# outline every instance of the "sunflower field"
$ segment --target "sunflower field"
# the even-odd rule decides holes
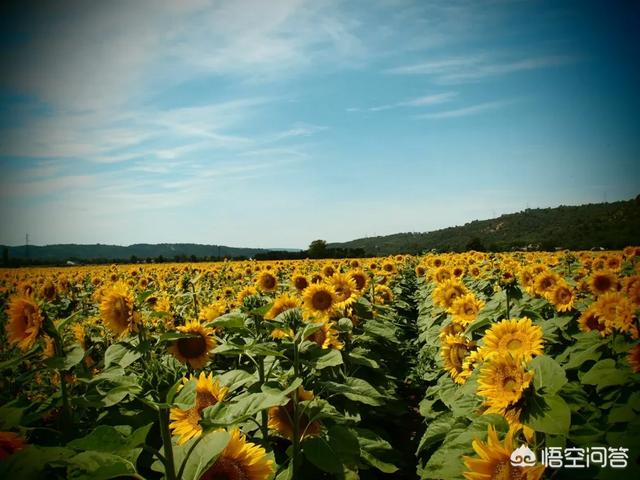
[[[148,264],[0,270],[0,479],[102,479],[123,478],[183,480],[352,479],[441,479],[640,478],[640,247],[611,252],[521,252],[494,254],[475,252],[342,260],[244,261],[180,264]]]

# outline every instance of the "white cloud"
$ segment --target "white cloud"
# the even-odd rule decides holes
[[[407,100],[394,103],[370,107],[364,109],[365,111],[374,112],[406,107],[422,107],[449,102],[457,96],[457,92],[446,92],[442,93],[434,94],[414,98]],[[362,109],[355,109],[351,108],[346,111],[362,111]]]
[[[487,102],[469,106],[439,112],[417,115],[416,118],[429,119],[442,119],[464,117],[478,114],[499,109],[500,109],[514,102],[510,100],[499,101]]]

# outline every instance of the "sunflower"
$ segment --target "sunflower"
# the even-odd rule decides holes
[[[198,480],[266,480],[271,477],[274,467],[273,460],[269,459],[264,448],[247,441],[245,436],[236,428],[229,432],[230,436],[229,442],[215,462]]]
[[[376,285],[374,289],[374,303],[379,304],[386,305],[392,302],[393,298],[393,293],[391,289],[385,285]]]
[[[452,275],[452,272],[446,267],[442,266],[437,268],[436,269],[433,273],[433,279],[436,283],[440,283],[445,281],[451,279]]]
[[[193,334],[193,337],[181,338],[173,342],[168,351],[178,360],[183,363],[188,363],[193,369],[200,369],[204,367],[209,359],[209,352],[215,347],[216,343],[213,337],[213,329],[203,326],[199,321],[193,320],[182,326],[177,327],[177,330],[182,333]]]
[[[248,286],[244,288],[237,294],[236,299],[237,303],[241,305],[244,303],[244,299],[250,296],[258,295],[258,291],[255,287],[251,286]]]
[[[489,424],[486,443],[476,438],[472,441],[472,446],[479,458],[464,456],[463,461],[468,470],[463,474],[466,479],[471,480],[538,480],[542,477],[545,467],[541,465],[526,467],[515,467],[511,465],[510,457],[515,448],[514,436],[517,431],[511,427],[503,442],[500,441],[494,427]]]
[[[303,291],[309,286],[310,282],[306,275],[299,272],[294,272],[291,278],[291,282],[294,288],[299,292]]]
[[[624,287],[625,292],[629,298],[636,306],[640,306],[640,275],[633,275],[625,278]]]
[[[322,325],[322,327],[309,336],[309,340],[315,342],[316,344],[324,349],[333,348],[331,349],[341,350],[344,346],[338,337],[338,332],[334,328],[335,322],[325,321]]]
[[[355,281],[348,275],[340,273],[336,273],[328,279],[328,283],[333,286],[338,303],[336,308],[344,308],[354,303],[357,299],[357,286]]]
[[[4,459],[18,451],[22,450],[26,446],[26,442],[19,436],[13,432],[0,432],[0,460]]]
[[[42,325],[43,319],[40,309],[33,297],[21,295],[15,295],[10,298],[7,311],[8,321],[5,327],[9,343],[17,345],[21,350],[26,351],[30,349],[35,343],[38,337]]]
[[[608,292],[617,290],[618,285],[618,281],[617,276],[613,273],[609,271],[599,271],[592,274],[589,282],[589,286],[592,293],[596,296],[598,296]]]
[[[282,339],[286,338],[293,339],[294,335],[295,335],[292,329],[290,328],[276,328],[271,331],[270,336],[275,339]]]
[[[195,398],[195,404],[192,408],[185,410],[175,407],[170,409],[170,425],[173,435],[180,437],[177,442],[180,446],[192,438],[199,437],[202,433],[202,428],[199,423],[201,419],[201,413],[206,408],[222,401],[228,392],[228,388],[221,386],[218,379],[213,380],[213,375],[211,372],[208,376],[202,371],[197,379],[194,375],[184,378],[181,385],[185,385],[191,381],[196,381]]]
[[[271,273],[267,271],[263,271],[258,275],[256,283],[259,290],[266,292],[272,292],[276,290],[277,284],[277,278]]]
[[[504,408],[517,403],[520,399],[524,390],[528,388],[533,377],[533,373],[525,371],[523,367],[521,358],[515,358],[509,354],[497,355],[485,362],[480,370],[477,393],[481,396],[485,398],[485,404],[491,407],[500,408]]]
[[[443,327],[439,335],[441,341],[448,335],[461,335],[465,330],[465,326],[453,319],[450,323]]]
[[[533,289],[536,294],[543,296],[548,292],[552,290],[556,284],[557,284],[562,280],[560,276],[556,273],[548,270],[544,270],[535,276],[533,284]]]
[[[103,320],[108,327],[117,335],[124,335],[128,332],[132,332],[137,330],[137,315],[134,314],[134,299],[129,287],[124,282],[117,282],[104,292],[100,306],[100,312]]]
[[[451,310],[455,320],[466,326],[476,318],[477,314],[485,305],[483,301],[477,299],[473,293],[468,293],[468,294],[455,298],[452,303]]]
[[[467,294],[468,290],[460,280],[456,279],[452,279],[450,280],[446,280],[440,283],[434,290],[432,295],[434,304],[450,312],[454,301],[454,300]]]
[[[331,277],[335,272],[335,268],[331,265],[325,265],[322,270],[322,273],[324,277]]]
[[[575,296],[573,290],[565,283],[559,283],[549,291],[546,295],[547,300],[554,305],[559,312],[563,312],[570,311],[573,307]]]
[[[287,294],[285,294],[278,297],[273,304],[269,311],[265,314],[264,318],[268,320],[272,320],[282,313],[288,310],[299,307],[300,303],[298,299],[294,297]]]
[[[442,346],[440,352],[445,368],[449,373],[454,381],[459,384],[464,384],[471,371],[464,368],[464,360],[475,348],[475,343],[468,340],[462,335],[446,335],[442,341]]]
[[[620,292],[609,292],[601,295],[595,303],[595,308],[598,316],[611,328],[616,328],[621,331],[626,332],[630,330],[634,317],[635,309],[631,301]]]
[[[221,316],[226,313],[226,308],[224,304],[220,301],[216,301],[205,307],[200,310],[199,315],[199,320],[206,323],[210,322]]]
[[[43,359],[53,358],[55,355],[55,344],[54,340],[50,336],[45,334],[43,337],[44,341],[44,347],[43,345],[42,355]]]
[[[386,275],[392,275],[396,273],[397,273],[397,269],[396,265],[393,260],[388,260],[384,262],[383,263],[381,269],[382,273]]]
[[[357,291],[364,291],[368,284],[369,279],[365,272],[360,269],[356,269],[358,270],[353,270],[348,273],[349,277],[351,277],[355,282]]]
[[[535,326],[529,318],[524,317],[519,319],[504,320],[491,326],[485,333],[483,340],[484,344],[482,348],[484,356],[488,358],[494,355],[510,354],[523,357],[525,361],[529,361],[532,357],[543,353],[543,341],[542,343],[543,331],[539,326]]]
[[[292,422],[293,416],[293,404],[291,400],[284,405],[270,408],[268,412],[268,425],[269,429],[276,431],[279,435],[291,441],[294,436],[294,430]],[[310,436],[317,436],[321,431],[322,427],[321,423],[317,421],[309,422],[308,416],[303,413],[299,418],[298,428],[300,439]],[[308,401],[313,400],[314,396],[313,391],[308,391],[302,387],[298,387],[297,394],[298,401]]]
[[[600,316],[595,302],[584,311],[578,320],[579,328],[584,332],[599,331],[601,336],[605,336],[611,333],[612,329]]]
[[[640,374],[640,344],[636,344],[633,348],[630,349],[627,356],[627,360],[633,371]]]
[[[332,286],[324,283],[310,285],[303,293],[303,309],[306,316],[311,317],[323,318],[328,317],[333,313],[336,308],[338,302],[336,292]]]

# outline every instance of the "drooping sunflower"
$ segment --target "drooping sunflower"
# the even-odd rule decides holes
[[[262,291],[267,292],[272,292],[276,290],[277,286],[277,278],[271,273],[267,271],[262,271],[258,276],[256,282],[257,288]]]
[[[39,306],[32,297],[23,295],[15,295],[10,298],[7,311],[8,321],[5,327],[9,343],[17,345],[19,349],[26,351],[30,349],[35,343],[40,333],[42,325],[43,319]]]
[[[475,319],[478,313],[484,306],[484,301],[477,299],[473,293],[468,293],[468,294],[455,298],[451,306],[452,313],[456,321],[466,326]]]
[[[612,327],[605,322],[604,318],[600,317],[596,303],[593,303],[584,311],[578,320],[579,328],[584,332],[599,331],[601,336],[605,336],[611,333]]]
[[[292,422],[293,416],[293,404],[291,400],[287,404],[280,406],[270,408],[268,414],[268,427],[283,437],[291,441],[294,436],[294,430]],[[300,439],[318,435],[322,429],[321,423],[317,421],[309,422],[309,417],[302,413],[299,418],[298,430]],[[298,387],[297,393],[298,401],[308,401],[313,400],[314,396],[313,391],[307,391],[302,387]]]
[[[338,304],[337,303],[337,308],[343,308],[349,306],[355,302],[358,297],[356,282],[348,275],[340,273],[336,273],[328,279],[328,283],[333,286],[336,296]]]
[[[21,450],[26,446],[26,442],[19,436],[13,432],[6,432],[2,431],[4,432],[0,432],[0,461],[15,453]]]
[[[473,448],[479,458],[464,456],[463,461],[468,470],[464,473],[464,477],[469,480],[538,480],[542,477],[545,467],[541,465],[526,467],[516,467],[511,465],[510,457],[516,447],[514,443],[515,429],[510,429],[503,442],[500,441],[494,427],[490,424],[488,427],[487,442],[475,438],[472,443]]]
[[[385,285],[376,285],[374,289],[374,299],[377,304],[387,305],[391,303],[393,299],[393,293],[391,289]]]
[[[477,393],[485,399],[485,404],[491,407],[500,408],[505,408],[519,401],[523,393],[529,386],[533,377],[533,373],[524,369],[521,357],[515,358],[510,354],[504,354],[495,356],[484,363],[480,370]]]
[[[532,321],[526,317],[519,319],[504,320],[491,326],[485,333],[483,340],[484,344],[482,348],[483,354],[486,358],[496,355],[510,354],[520,356],[526,361],[530,360],[533,356],[539,355],[543,353],[543,331],[539,326],[533,325]]]
[[[546,295],[547,300],[554,305],[559,312],[565,312],[571,310],[573,307],[575,296],[573,291],[566,283],[562,282],[551,289]]]
[[[231,437],[228,444],[212,466],[198,479],[201,480],[266,480],[271,477],[274,469],[274,465],[272,460],[268,458],[264,448],[253,443],[247,441],[245,436],[236,428],[229,432]]]
[[[470,341],[461,335],[446,335],[442,340],[442,344],[440,352],[445,368],[449,373],[454,381],[459,384],[464,384],[471,371],[464,368],[464,363],[465,359],[475,348],[475,342]]]
[[[338,337],[338,332],[334,328],[336,323],[326,320],[322,325],[322,327],[309,336],[309,340],[314,342],[324,349],[332,348],[331,349],[341,350],[344,346]]]
[[[299,307],[300,303],[298,299],[294,297],[287,294],[283,294],[276,299],[269,311],[265,314],[264,319],[272,320],[282,313],[288,310]]]
[[[323,283],[310,285],[303,293],[303,309],[306,317],[327,318],[335,311],[337,304],[337,296],[333,287],[330,285]]]
[[[237,295],[236,298],[237,303],[241,305],[244,303],[244,299],[250,296],[258,295],[258,291],[255,287],[251,286],[247,286],[240,290]]]
[[[137,316],[134,312],[134,300],[129,286],[123,282],[116,282],[104,292],[100,306],[100,310],[101,316],[106,325],[118,336],[133,332],[137,330]]]
[[[627,360],[632,370],[637,373],[640,373],[640,344],[636,344],[635,346],[630,349],[627,356]]]
[[[596,296],[601,295],[605,293],[617,290],[618,285],[618,281],[617,277],[614,273],[609,271],[604,270],[600,271],[594,272],[589,280],[589,286],[592,293]]]
[[[204,367],[209,359],[209,352],[215,347],[216,343],[213,337],[214,330],[204,326],[197,320],[187,322],[184,326],[176,327],[180,333],[193,334],[193,337],[181,338],[173,342],[168,351],[178,360],[183,363],[188,363],[193,369],[200,369]]]
[[[208,376],[203,372],[196,378],[193,374],[183,379],[183,386],[192,381],[196,381],[196,386],[195,390],[196,394],[195,404],[192,408],[185,410],[175,407],[170,410],[170,428],[174,436],[179,436],[177,444],[182,445],[192,438],[199,437],[202,433],[202,428],[199,423],[201,419],[201,413],[206,408],[214,405],[222,401],[228,392],[228,388],[221,386],[219,380],[213,378],[212,372]]]

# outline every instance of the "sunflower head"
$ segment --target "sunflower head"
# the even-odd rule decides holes
[[[180,326],[176,329],[181,333],[191,334],[193,336],[177,339],[169,348],[169,352],[182,363],[188,363],[193,369],[200,369],[204,367],[209,359],[209,352],[215,347],[216,343],[213,337],[214,330],[204,326],[198,321],[193,320],[182,326]]]
[[[6,327],[7,338],[10,343],[16,345],[23,351],[29,350],[35,343],[41,330],[43,319],[40,309],[34,298],[29,296],[21,295],[14,295],[9,300],[7,312],[8,320]]]
[[[618,280],[616,275],[612,272],[604,270],[593,272],[589,281],[589,286],[592,293],[596,296],[617,290],[618,286]]]
[[[228,392],[228,388],[222,386],[218,380],[213,378],[212,372],[208,376],[202,371],[197,378],[192,375],[183,379],[182,386],[192,381],[196,381],[195,390],[195,403],[192,408],[185,410],[175,407],[170,410],[170,428],[174,436],[179,436],[178,443],[180,445],[185,443],[192,438],[199,437],[202,433],[202,428],[199,423],[201,419],[201,414],[204,409],[223,401]]]
[[[483,339],[484,343],[482,350],[485,357],[488,358],[494,355],[501,355],[508,354],[522,357],[526,361],[530,360],[533,356],[540,355],[543,351],[543,341],[542,343],[543,331],[539,326],[534,325],[529,318],[524,317],[519,319],[504,320],[498,323],[494,324],[486,331]]]
[[[291,282],[295,289],[299,292],[304,291],[309,285],[309,279],[303,274],[299,272],[295,272],[291,278]]]
[[[463,384],[471,373],[470,369],[465,368],[465,359],[475,348],[475,343],[468,340],[462,335],[446,335],[442,340],[442,344],[440,354],[444,364],[445,370],[447,370],[456,383]]]
[[[506,354],[494,356],[485,362],[481,368],[478,380],[478,387],[477,394],[485,398],[485,404],[491,407],[500,408],[505,408],[515,404],[519,401],[523,393],[529,386],[533,377],[533,373],[525,370],[523,366],[522,357],[515,357],[508,353]]]
[[[463,474],[466,479],[473,480],[540,480],[545,468],[543,464],[529,467],[516,467],[511,465],[510,457],[515,448],[513,440],[516,430],[511,428],[505,438],[504,442],[500,441],[494,427],[489,424],[486,442],[476,439],[472,443],[473,448],[479,458],[464,456],[463,461],[468,470]]]
[[[393,293],[391,289],[385,285],[376,285],[374,289],[374,300],[376,304],[386,305],[391,303],[393,299]]]
[[[100,308],[102,318],[106,325],[117,335],[123,335],[137,330],[137,317],[134,313],[134,299],[129,286],[123,282],[116,282],[103,293]]]
[[[256,284],[258,289],[265,292],[272,292],[276,290],[277,286],[277,278],[271,272],[267,271],[261,271],[257,278]]]
[[[356,269],[349,272],[348,274],[350,278],[354,281],[356,285],[356,289],[361,292],[366,290],[368,283],[369,279],[367,275],[364,271],[360,269]]]
[[[602,337],[611,333],[612,328],[600,315],[596,304],[594,303],[584,311],[578,320],[579,327],[583,332],[598,331]]]
[[[268,416],[268,427],[283,437],[291,441],[294,436],[294,430],[292,422],[293,416],[293,404],[291,399],[287,404],[269,409]],[[310,436],[316,436],[321,432],[322,428],[321,423],[317,421],[309,422],[307,415],[303,414],[299,418],[298,432],[301,439]],[[307,391],[302,386],[297,389],[298,401],[308,401],[313,400],[314,396],[313,391]]]
[[[299,307],[300,303],[298,299],[294,297],[287,294],[283,294],[276,299],[269,311],[265,314],[264,319],[272,320],[282,313],[288,310]]]
[[[306,317],[327,318],[335,311],[338,302],[336,293],[333,287],[328,284],[323,283],[321,284],[312,284],[303,292],[303,309]]]
[[[342,308],[349,306],[357,300],[358,294],[357,286],[355,280],[346,274],[340,273],[336,273],[328,279],[328,283],[334,288],[338,304],[337,307]]]
[[[454,299],[452,303],[451,308],[454,319],[465,326],[472,322],[476,317],[478,313],[484,306],[484,301],[477,299],[473,293],[469,293]]]
[[[237,428],[230,431],[230,439],[227,445],[216,461],[198,480],[266,480],[271,477],[274,470],[274,464],[272,460],[268,458],[265,449],[253,443],[247,441],[245,436]]]
[[[635,346],[630,349],[627,356],[627,360],[633,371],[640,374],[640,344],[636,344]]]
[[[573,291],[566,283],[560,282],[551,289],[546,295],[547,300],[553,304],[559,312],[563,312],[570,311],[573,307],[575,296]]]
[[[335,323],[331,321],[324,321],[320,329],[319,329],[309,336],[309,340],[314,342],[323,349],[333,348],[331,349],[341,350],[344,345],[338,338],[338,333],[335,329]]]

